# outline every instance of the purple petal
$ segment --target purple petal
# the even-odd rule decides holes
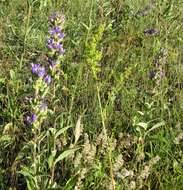
[[[53,38],[49,38],[47,41],[47,44],[51,44],[55,41],[54,40]]]
[[[60,33],[61,31],[61,29],[60,28],[56,26],[57,27],[54,27],[55,34],[56,33]]]
[[[55,30],[54,29],[50,29],[49,32],[49,34],[53,36],[55,34]]]
[[[35,122],[37,119],[37,118],[36,114],[32,114],[32,115],[27,116],[25,120],[27,124],[31,124]]]
[[[44,81],[48,84],[50,84],[52,79],[51,78],[51,77],[52,76],[48,75],[44,78]]]
[[[40,77],[44,77],[44,76],[46,72],[45,73],[45,68],[44,67],[40,67],[38,71],[38,76]]]
[[[35,114],[32,114],[31,117],[31,122],[34,123],[36,121],[37,117]]]
[[[59,39],[63,39],[65,36],[65,34],[63,33],[59,33],[58,35]]]
[[[32,73],[37,73],[40,67],[40,64],[33,64],[32,62],[31,67]]]

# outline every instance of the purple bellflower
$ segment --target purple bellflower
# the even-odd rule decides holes
[[[40,67],[38,71],[38,76],[42,78],[42,76],[43,78],[46,72],[44,67]]]
[[[26,117],[26,122],[29,124],[33,124],[37,119],[37,118],[36,114],[32,114],[32,115]]]
[[[45,83],[50,84],[52,80],[50,75],[46,75],[44,79]]]
[[[32,63],[31,66],[32,73],[37,74],[40,67],[40,64],[36,64]]]

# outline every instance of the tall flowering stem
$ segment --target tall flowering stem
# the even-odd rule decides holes
[[[51,81],[52,80],[48,70],[47,70],[45,66],[36,63],[32,63],[31,65],[31,69],[32,73],[36,79],[34,82],[33,87],[35,92],[34,97],[31,101],[31,109],[30,114],[26,117],[26,121],[28,125],[32,126],[33,140],[33,153],[32,151],[33,157],[33,161],[34,161],[32,166],[34,173],[35,177],[36,176],[35,180],[36,187],[37,189],[39,185],[38,185],[41,180],[41,177],[37,177],[40,175],[36,175],[41,172],[41,158],[40,154],[41,150],[41,141],[40,137],[41,131],[41,127],[44,121],[47,117],[47,104],[45,100],[45,98],[49,92]]]
[[[62,43],[65,36],[65,33],[63,32],[63,28],[65,20],[65,17],[59,13],[57,11],[50,16],[48,20],[49,24],[49,32],[47,41],[48,53],[48,61],[51,75],[53,79],[53,98],[55,98],[57,89],[59,86],[60,80],[60,76],[62,73],[60,64],[62,63],[64,56],[65,50],[63,47],[63,43]],[[50,179],[50,183],[52,183],[54,178],[55,169],[55,165],[53,162],[50,167],[50,174],[51,178]],[[54,142],[51,148],[52,150],[50,151],[55,152],[56,152],[55,142]],[[52,111],[55,111],[55,107],[54,110]],[[54,100],[53,103],[54,105]]]
[[[63,26],[65,21],[65,17],[57,12],[54,12],[49,18],[49,33],[47,41],[48,53],[49,57],[48,60],[52,77],[56,80],[58,80],[58,77],[60,73],[59,71],[60,63],[62,62],[65,51],[65,50],[63,47],[63,43],[62,43],[65,36],[65,34],[63,31]]]
[[[63,42],[65,35],[65,34],[63,31],[65,20],[65,16],[57,12],[54,12],[48,19],[48,25],[49,25],[47,42],[48,54],[48,62],[51,75],[53,79],[52,97],[52,101],[53,105],[55,105],[55,100],[56,94],[58,90],[60,87],[61,76],[63,75],[63,71],[61,69],[61,63],[62,63],[64,58],[65,50],[63,46]],[[53,111],[55,112],[57,107],[53,106]]]
[[[35,177],[40,171],[40,161],[41,143],[41,139],[39,139],[41,132],[41,127],[43,123],[45,119],[46,121],[48,109],[47,108],[46,97],[48,97],[48,93],[52,93],[52,89],[54,89],[60,78],[60,63],[62,62],[63,56],[65,52],[62,42],[65,35],[62,31],[62,28],[65,20],[64,16],[57,13],[53,13],[49,18],[49,26],[48,37],[46,45],[48,49],[48,56],[49,54],[48,60],[44,65],[37,63],[31,63],[30,68],[34,78],[35,78],[33,86],[35,91],[34,97],[31,99],[30,104],[31,109],[25,120],[27,125],[32,126],[32,130],[34,138],[33,141],[33,156],[34,164],[32,165]],[[50,170],[51,170],[51,183],[54,177],[54,166],[52,166]],[[39,176],[35,184],[39,184]],[[54,90],[53,94],[55,97],[55,90]],[[55,149],[55,145],[51,148]]]

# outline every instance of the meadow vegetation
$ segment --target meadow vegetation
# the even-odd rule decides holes
[[[133,190],[179,190],[183,189],[183,62],[183,5],[182,0],[138,0],[0,0],[0,161],[0,190]]]

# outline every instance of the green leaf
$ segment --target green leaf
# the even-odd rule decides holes
[[[11,68],[10,73],[10,77],[13,81],[14,80],[16,79],[15,70],[14,72]]]
[[[9,135],[4,135],[0,137],[0,142],[11,142],[12,140],[11,136]]]
[[[23,175],[25,177],[30,177],[28,178],[33,179],[33,175],[29,172],[28,172],[27,168],[26,170],[22,169],[24,170],[18,172],[18,173]]]
[[[62,128],[56,133],[55,138],[56,138],[63,133],[68,129],[72,127],[71,126],[67,126],[67,127]]]
[[[161,122],[160,122],[156,124],[150,129],[147,131],[147,133],[156,129],[160,127],[165,125],[165,122],[163,121]]]
[[[57,150],[53,150],[55,151],[52,151],[50,157],[49,155],[48,162],[49,168],[50,170],[53,164],[53,162],[57,152]]]
[[[89,25],[88,27],[85,23],[81,22],[82,25],[89,31],[90,30]]]
[[[143,128],[145,131],[147,129],[148,125],[147,123],[140,122],[136,124],[138,125],[136,126],[139,126]]]
[[[63,160],[63,159],[68,157],[72,154],[77,150],[80,148],[76,148],[74,149],[67,150],[60,154],[56,160],[55,159],[55,164],[60,161]]]

